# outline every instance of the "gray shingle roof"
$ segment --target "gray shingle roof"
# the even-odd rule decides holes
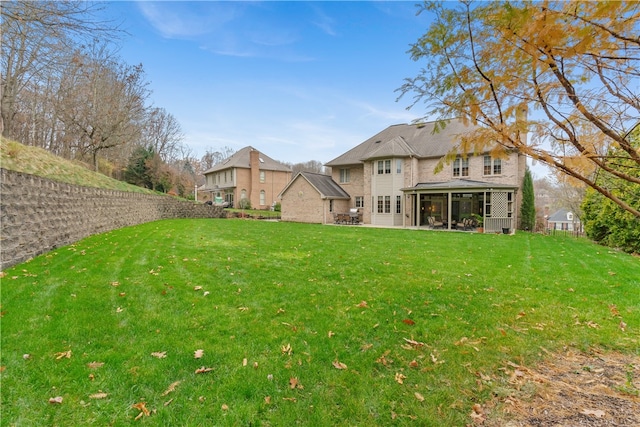
[[[548,221],[551,222],[577,222],[577,218],[573,221],[572,221],[568,219],[568,214],[571,213],[568,209],[562,208],[561,208],[548,217]]]
[[[439,182],[418,183],[414,187],[404,188],[401,190],[413,190],[411,189],[420,190],[458,190],[462,191],[467,190],[485,190],[489,188],[492,189],[514,189],[518,187],[515,185],[504,184],[462,179],[451,180],[453,181]]]
[[[280,195],[286,192],[290,185],[298,179],[305,179],[320,193],[321,198],[334,199],[350,199],[349,194],[333,180],[331,176],[309,172],[299,172],[282,191]]]
[[[458,142],[457,135],[470,131],[471,126],[466,126],[459,120],[450,120],[445,128],[434,134],[437,122],[430,122],[418,124],[404,124],[392,125],[338,157],[330,161],[325,165],[331,167],[335,166],[359,164],[363,161],[376,158],[389,157],[404,157],[413,156],[421,158],[439,158],[447,154]]]
[[[241,149],[225,160],[215,165],[210,169],[203,173],[206,174],[222,170],[233,168],[243,168],[250,169],[250,151],[255,150],[252,146],[248,146]],[[260,151],[259,157],[261,158],[260,169],[266,170],[291,172],[291,167],[272,159]]]

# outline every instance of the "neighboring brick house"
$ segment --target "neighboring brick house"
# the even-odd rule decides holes
[[[582,232],[582,225],[579,218],[567,209],[561,208],[547,218],[547,228],[550,230],[560,230]]]
[[[250,146],[241,149],[228,158],[204,172],[205,182],[202,191],[212,192],[212,198],[221,198],[232,206],[238,207],[240,199],[248,199],[254,209],[270,209],[276,201],[278,195],[291,179],[292,171],[288,166],[274,160]]]
[[[444,129],[434,134],[435,122],[420,124],[404,124],[391,126],[326,164],[332,168],[332,180],[351,196],[346,207],[334,205],[333,210],[359,208],[365,224],[405,227],[429,227],[429,217],[449,229],[456,228],[464,219],[473,215],[480,215],[484,220],[484,228],[486,232],[502,231],[505,227],[514,231],[518,224],[517,217],[521,200],[520,188],[524,175],[526,163],[524,156],[512,151],[499,158],[493,157],[487,152],[476,155],[470,152],[466,158],[453,156],[452,161],[436,175],[434,170],[443,157],[451,153],[457,144],[459,135],[469,130],[461,121],[451,121]],[[300,210],[311,202],[298,206],[295,214],[287,211],[293,207],[283,201],[294,198],[288,192],[297,191],[292,184],[281,193],[283,217],[293,222],[310,216]],[[332,216],[322,216],[322,223],[332,223]]]

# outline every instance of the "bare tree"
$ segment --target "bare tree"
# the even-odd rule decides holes
[[[57,118],[63,123],[66,141],[74,141],[76,145],[68,148],[71,156],[89,160],[98,168],[98,154],[102,151],[139,140],[146,110],[145,103],[148,94],[142,66],[129,66],[120,62],[103,46],[95,46],[90,55],[78,52],[69,64],[61,81],[56,108]]]
[[[144,118],[140,144],[146,147],[152,147],[157,154],[166,162],[171,162],[179,158],[182,149],[181,144],[184,137],[180,124],[175,117],[163,108],[151,108],[146,113]]]
[[[299,172],[305,171],[306,172],[311,172],[321,174],[327,174],[326,170],[321,162],[316,160],[313,160],[305,162],[292,164],[288,163],[287,164],[292,170],[294,176]]]
[[[201,168],[205,171],[211,168],[217,164],[228,158],[234,154],[235,150],[227,146],[225,146],[218,150],[208,149],[201,159]]]
[[[94,38],[101,38],[105,40],[115,40],[119,33],[118,27],[111,22],[96,19],[95,15],[102,7],[93,2],[77,1],[0,1],[0,16],[2,20],[0,30],[1,38],[1,80],[0,87],[1,99],[0,130],[4,136],[13,137],[15,131],[14,120],[18,112],[17,105],[20,94],[28,88],[32,89],[53,75],[59,74],[68,61],[69,56],[79,43]]]

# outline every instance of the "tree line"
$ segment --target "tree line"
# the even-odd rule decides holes
[[[202,173],[233,154],[234,150],[228,147],[210,149],[200,158],[196,158],[188,147],[183,144],[184,135],[179,121],[167,110],[149,103],[151,92],[142,64],[133,65],[125,63],[117,54],[122,38],[127,36],[117,22],[104,20],[99,17],[105,6],[93,2],[73,1],[30,1],[20,0],[0,3],[1,29],[1,63],[2,69],[0,130],[3,136],[25,144],[40,147],[62,157],[86,163],[95,170],[120,180],[164,192],[173,191],[182,196],[193,194],[194,187],[202,178]],[[313,161],[289,166],[296,170],[322,171],[321,163]]]
[[[94,2],[50,1],[11,1],[0,4],[2,42],[1,47],[1,61],[2,71],[0,129],[4,137],[42,148],[62,157],[86,163],[96,170],[120,180],[132,176],[126,172],[131,165],[137,166],[141,150],[147,151],[146,169],[153,180],[142,185],[167,191],[172,188],[193,189],[200,163],[183,143],[184,136],[178,120],[164,108],[149,103],[151,91],[142,64],[128,65],[117,54],[121,39],[126,36],[117,23],[98,18],[104,7]]]

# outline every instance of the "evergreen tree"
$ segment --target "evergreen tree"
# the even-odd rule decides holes
[[[153,189],[153,183],[151,178],[148,164],[149,160],[153,158],[155,154],[152,148],[138,147],[132,154],[125,172],[125,178],[126,182],[149,189]]]
[[[524,175],[522,187],[522,201],[520,217],[520,229],[530,231],[535,231],[536,214],[535,203],[535,198],[532,175],[528,167],[527,167]]]
[[[582,219],[587,236],[597,242],[607,246],[619,248],[630,253],[640,253],[640,219],[634,216],[609,199],[592,189],[588,189],[582,205],[583,215]],[[623,180],[605,171],[599,171],[597,179],[604,186],[610,189],[611,193],[618,197],[625,196],[633,207],[640,210],[640,185]],[[617,168],[640,177],[640,171],[631,160],[621,158],[619,149],[613,147],[608,154],[614,158],[619,158]],[[631,135],[631,140],[635,148],[640,150],[640,128]]]

